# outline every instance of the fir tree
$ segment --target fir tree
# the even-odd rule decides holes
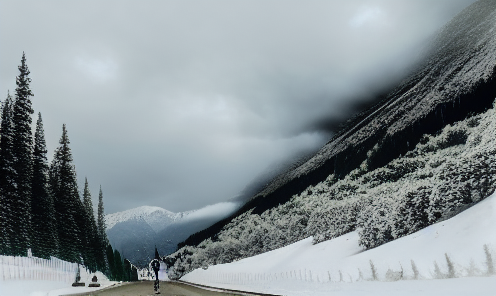
[[[57,233],[53,198],[48,187],[48,166],[46,145],[41,114],[39,112],[36,128],[33,152],[33,173],[31,189],[32,190],[31,201],[32,225],[31,245],[34,257],[47,258],[51,255],[55,255],[57,250]]]
[[[54,199],[57,224],[57,230],[59,241],[59,258],[65,260],[72,262],[79,262],[81,246],[80,237],[80,232],[77,222],[78,222],[77,211],[82,208],[79,206],[80,200],[74,195],[77,191],[76,182],[76,177],[71,151],[69,147],[70,142],[67,133],[66,128],[64,123],[62,137],[59,142],[60,146],[55,151],[49,174],[50,185]]]
[[[9,93],[3,104],[2,111],[2,117],[0,135],[0,254],[13,255],[11,241],[15,234],[12,225],[15,221],[16,217],[12,209],[17,198],[16,173],[13,166],[14,162],[13,139],[14,135],[13,131],[12,112],[12,99]]]
[[[98,269],[104,271],[105,266],[98,263],[104,261],[103,253],[104,254],[103,246],[100,241],[98,230],[93,211],[93,207],[92,203],[91,196],[87,179],[85,179],[85,185],[83,193],[83,199],[84,211],[86,214],[86,234],[88,247],[88,251],[89,261],[86,261],[87,265],[91,271],[95,271]]]
[[[123,280],[124,276],[124,270],[122,258],[119,251],[118,250],[114,250],[113,259],[114,257],[114,262],[115,276],[116,280],[121,281]]]
[[[16,171],[15,180],[17,187],[17,197],[13,203],[11,209],[13,214],[16,215],[16,223],[12,224],[12,230],[15,234],[11,242],[12,246],[13,255],[27,255],[27,250],[29,246],[29,234],[31,225],[30,212],[31,183],[32,173],[32,135],[31,128],[32,120],[31,116],[34,112],[31,106],[30,96],[34,96],[29,87],[31,80],[29,77],[30,72],[26,64],[25,54],[23,53],[21,64],[18,68],[20,72],[16,79],[16,85],[17,85],[13,110],[13,119],[14,137],[12,143],[14,155],[14,170]]]
[[[124,259],[123,270],[123,281],[131,281],[132,271],[131,264],[129,260],[128,259]]]
[[[106,234],[106,228],[104,212],[103,195],[102,190],[100,185],[99,197],[98,210],[98,217],[97,224],[99,235],[102,240],[104,242],[104,246],[108,244],[108,240]]]
[[[107,267],[110,268],[111,258],[108,258],[109,254],[107,251],[109,243],[108,239],[106,235],[106,227],[104,213],[103,195],[102,190],[100,185],[97,219],[97,230],[98,238],[99,242],[100,254],[97,258],[97,269],[104,271]]]
[[[114,255],[112,247],[110,244],[107,244],[106,247],[106,255],[108,264],[107,275],[111,280],[116,280],[116,273],[114,261]]]

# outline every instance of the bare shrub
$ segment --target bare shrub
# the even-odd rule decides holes
[[[372,261],[373,260],[369,260],[370,265],[372,274],[372,280],[377,281],[378,279],[377,272],[375,266]]]
[[[436,261],[434,261],[434,278],[439,279],[445,279],[446,277],[446,275],[442,273]]]
[[[411,265],[414,277],[412,278],[416,280],[419,279],[419,272],[417,267],[414,261],[412,259],[411,261]]]
[[[485,244],[484,247],[485,256],[486,258],[487,274],[490,275],[494,274],[495,272],[493,260],[487,244]]]
[[[448,271],[447,278],[454,278],[456,277],[456,273],[455,270],[454,265],[447,253],[445,253],[446,263],[447,261]]]

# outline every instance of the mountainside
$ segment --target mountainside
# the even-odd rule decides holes
[[[230,215],[238,207],[238,203],[221,203],[196,210],[175,213],[159,207],[144,206],[116,213],[106,215],[106,231],[110,242],[115,249],[119,250],[122,256],[130,261],[137,266],[147,266],[149,262],[153,259],[155,246],[161,255],[166,255],[175,251],[178,243],[182,241],[192,234],[207,227],[220,220]]]
[[[320,296],[327,295],[464,295],[494,295],[496,278],[496,234],[493,229],[496,224],[496,193],[457,216],[373,249],[363,251],[359,244],[359,234],[354,231],[317,245],[313,244],[311,237],[272,251],[231,263],[211,266],[207,269],[197,269],[183,277],[184,281],[224,288],[270,294],[299,296],[304,295]],[[371,268],[371,260],[375,269],[375,281]]]
[[[232,217],[218,223],[185,241],[182,245],[196,245],[205,239],[213,236],[235,217],[251,209],[256,213],[260,214],[271,208],[288,201],[292,196],[325,179],[331,174],[340,179],[366,161],[369,170],[381,167],[397,157],[413,149],[426,134],[435,134],[445,126],[490,108],[496,95],[496,29],[496,2],[489,0],[483,0],[475,3],[465,9],[444,27],[433,40],[424,62],[419,65],[414,73],[374,106],[349,120],[343,130],[336,135],[313,157],[298,167],[278,176],[256,195]],[[373,150],[374,154],[370,157],[366,154]]]
[[[315,244],[355,230],[359,233],[361,247],[373,248],[450,217],[485,198],[494,191],[496,170],[495,114],[492,109],[496,94],[496,1],[481,0],[468,7],[447,24],[434,39],[425,59],[413,74],[373,107],[349,120],[344,128],[313,157],[302,165],[277,177],[240,209],[236,214],[189,238],[181,245],[186,247],[165,259],[172,268],[170,276],[176,278],[199,266],[223,263],[269,251],[313,235]]]

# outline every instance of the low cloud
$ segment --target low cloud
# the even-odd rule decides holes
[[[141,2],[119,1],[27,1],[8,0],[0,2],[0,64],[0,95],[14,92],[17,67],[24,50],[31,72],[34,110],[43,114],[49,159],[58,143],[63,122],[67,124],[74,160],[80,181],[87,177],[95,200],[101,183],[103,189],[107,214],[143,205],[158,206],[177,212],[194,209],[225,201],[238,195],[249,182],[285,159],[294,159],[299,154],[322,146],[345,119],[367,101],[397,82],[420,54],[422,48],[439,28],[473,0],[410,1],[406,0],[314,1],[147,1]]]

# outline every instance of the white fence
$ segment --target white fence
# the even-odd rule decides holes
[[[53,281],[74,282],[76,276],[78,265],[75,263],[71,263],[52,257],[49,259],[44,259],[33,257],[22,257],[6,256],[0,255],[0,281],[13,280],[38,280]]]

